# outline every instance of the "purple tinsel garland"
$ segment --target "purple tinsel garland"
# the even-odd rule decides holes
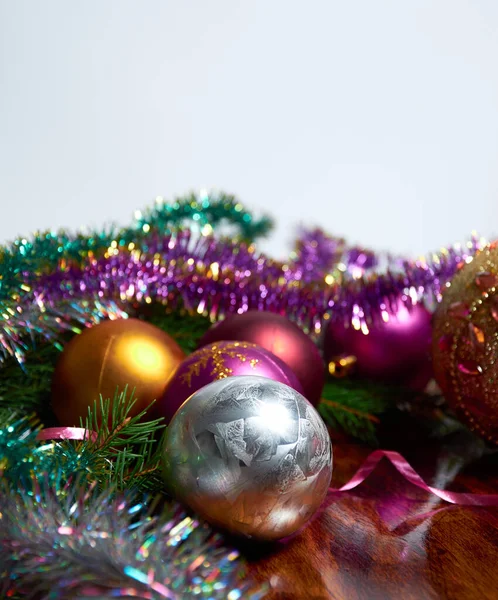
[[[485,243],[475,237],[466,245],[449,249],[433,255],[429,260],[393,262],[383,274],[371,271],[376,259],[358,251],[349,251],[350,263],[345,265],[345,272],[340,283],[327,285],[322,278],[303,276],[303,269],[309,272],[310,252],[302,262],[283,264],[255,253],[253,248],[184,231],[165,237],[155,237],[148,240],[147,252],[118,250],[111,256],[87,261],[82,267],[66,267],[32,282],[32,292],[23,299],[23,310],[37,306],[45,311],[60,310],[64,303],[80,306],[87,304],[88,320],[92,321],[96,301],[100,310],[110,303],[116,303],[125,310],[138,304],[158,302],[174,309],[180,304],[189,310],[210,316],[213,321],[223,318],[226,314],[256,309],[286,314],[307,330],[318,332],[325,312],[333,318],[346,321],[375,319],[380,310],[389,310],[400,301],[409,304],[423,299],[427,302],[439,301],[442,290],[462,262],[468,261]],[[321,237],[326,249],[320,254],[320,243],[314,246],[315,268],[320,256],[331,262],[331,241]],[[350,267],[358,263],[358,255],[371,269],[359,277],[351,275]]]
[[[378,258],[373,251],[357,247],[347,247],[345,239],[331,236],[319,228],[309,229],[302,228],[300,232],[295,249],[291,255],[291,267],[288,272],[288,279],[297,280],[309,283],[315,281],[324,280],[327,275],[339,268],[351,275],[360,275],[372,269],[378,265]]]
[[[131,232],[117,233],[114,240],[103,234],[89,240],[68,234],[35,235],[32,243],[24,239],[0,252],[0,363],[10,355],[22,363],[35,335],[60,344],[60,334],[66,330],[77,331],[102,319],[126,316],[143,303],[160,303],[171,309],[180,306],[218,320],[230,313],[255,309],[277,312],[286,315],[312,334],[319,334],[324,316],[353,324],[356,328],[403,302],[408,305],[423,300],[428,306],[440,300],[442,290],[462,262],[468,261],[487,242],[474,237],[466,245],[445,249],[426,260],[410,261],[379,254],[359,247],[348,246],[343,238],[331,236],[319,228],[303,229],[288,260],[280,262],[256,253],[255,247],[190,230],[164,229],[152,221],[133,242]],[[198,202],[188,206],[200,213],[203,209]]]

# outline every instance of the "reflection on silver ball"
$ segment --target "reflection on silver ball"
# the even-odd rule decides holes
[[[211,523],[237,534],[267,540],[275,540],[292,534],[304,525],[316,511],[325,497],[332,474],[332,452],[330,439],[325,425],[312,405],[300,394],[286,385],[266,378],[253,376],[235,376],[213,382],[194,393],[176,413],[169,426],[163,454],[164,471],[167,484],[174,495]]]

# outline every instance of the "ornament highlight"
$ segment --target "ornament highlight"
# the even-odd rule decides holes
[[[431,314],[421,303],[408,307],[399,302],[394,310],[384,310],[379,317],[367,325],[356,329],[353,324],[333,319],[326,326],[323,343],[324,356],[332,375],[341,376],[349,368],[360,377],[392,384],[402,385],[423,391],[432,376],[431,356],[430,352],[432,332]]]
[[[442,301],[435,313],[432,351],[435,377],[449,405],[466,424],[489,442],[498,445],[498,245],[494,243],[478,253],[470,263],[464,264],[444,293]]]
[[[312,340],[294,323],[282,315],[266,311],[251,310],[242,314],[237,314],[229,316],[224,320],[217,323],[200,339],[199,347],[218,341],[227,340],[246,341],[254,343],[266,349],[286,363],[293,371],[301,383],[303,394],[315,407],[320,400],[325,380],[325,371],[322,358],[318,349]]]
[[[300,394],[288,386],[266,378],[253,376],[236,376],[212,382],[195,393],[181,406],[168,427],[163,456],[165,480],[172,493],[208,521],[233,533],[264,540],[275,540],[294,534],[312,517],[326,496],[332,473],[332,447],[326,427],[314,407]]]
[[[136,319],[120,319],[111,321],[104,321],[85,330],[70,341],[64,349],[57,363],[52,382],[52,407],[61,425],[75,426],[80,424],[80,418],[85,419],[88,413],[88,408],[100,397],[113,399],[117,391],[121,392],[127,386],[136,401],[129,415],[134,416],[143,410],[162,394],[165,386],[185,356],[178,344],[166,333],[153,325]]]
[[[250,342],[222,341],[205,346],[196,351],[184,360],[171,379],[164,393],[153,409],[154,415],[158,417],[164,417],[167,423],[171,420],[174,414],[187,398],[205,385],[213,381],[239,375],[253,375],[266,377],[285,384],[302,393],[302,388],[296,376],[290,367],[270,352]]]

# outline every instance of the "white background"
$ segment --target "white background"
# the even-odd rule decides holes
[[[268,211],[278,219],[278,230],[264,248],[278,256],[287,251],[296,223],[316,224],[368,246],[418,254],[467,237],[473,228],[487,236],[498,233],[498,2],[492,0],[258,1],[134,1],[0,0],[0,242],[39,228],[99,226],[110,220],[128,224],[134,211],[161,195],[167,198],[202,188],[216,188],[237,194],[248,208]]]

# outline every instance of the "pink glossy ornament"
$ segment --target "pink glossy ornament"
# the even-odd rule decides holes
[[[274,354],[290,367],[300,382],[306,399],[316,406],[320,400],[325,380],[325,370],[322,358],[316,344],[299,327],[284,316],[267,311],[252,310],[241,314],[232,315],[210,328],[200,341],[199,346],[222,340],[230,340],[247,341],[257,344]]]
[[[433,375],[430,354],[432,330],[432,314],[420,303],[409,308],[400,302],[394,311],[386,313],[362,329],[355,329],[351,324],[345,325],[332,319],[325,330],[324,341],[324,354],[327,364],[332,363],[336,357],[353,356],[356,360],[353,370],[358,376],[373,380],[410,387],[417,390],[423,390]]]
[[[232,376],[245,375],[252,375],[264,377],[283,383],[302,394],[302,386],[292,370],[284,362],[267,350],[252,343],[240,341],[220,341],[205,346],[196,351],[182,362],[154,409],[154,417],[164,417],[168,424],[180,406],[195,392],[211,382]]]

